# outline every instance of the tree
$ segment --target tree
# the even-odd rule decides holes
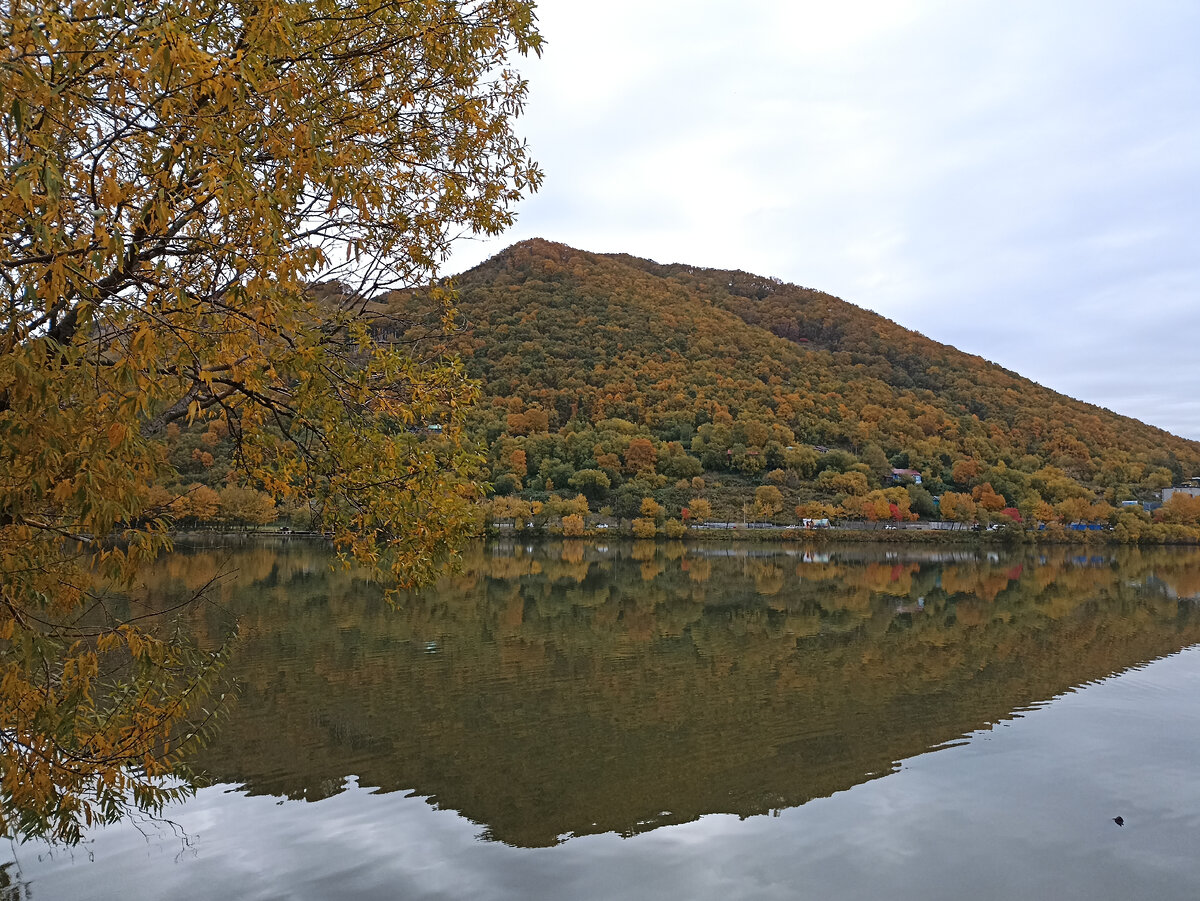
[[[625,485],[615,493],[612,499],[612,505],[613,513],[620,519],[631,519],[640,516],[642,500],[635,486]]]
[[[90,593],[86,571],[120,585],[169,543],[170,514],[152,509],[149,484],[173,478],[162,443],[172,423],[224,421],[244,480],[279,500],[308,499],[341,552],[386,568],[404,585],[430,578],[468,519],[478,461],[461,440],[460,412],[475,393],[458,364],[406,342],[417,325],[435,337],[453,323],[452,293],[437,283],[426,293],[426,319],[395,322],[368,301],[381,290],[429,285],[457,233],[498,233],[512,221],[511,206],[542,177],[511,128],[527,88],[506,66],[511,56],[541,49],[529,0],[416,4],[379,0],[300,0],[237,5],[221,0],[13,0],[0,8],[8,49],[0,75],[0,473],[0,832],[79,838],[80,822],[116,817],[130,793],[152,808],[171,795],[155,778],[173,769],[219,659],[118,620],[73,627]]]
[[[568,480],[569,487],[579,491],[590,500],[597,501],[606,497],[611,487],[611,482],[607,474],[597,469],[582,469],[574,473]]]
[[[962,459],[955,463],[952,470],[952,478],[955,484],[962,486],[970,486],[979,475],[980,468],[978,462],[973,459]]]
[[[796,505],[794,512],[799,519],[818,520],[824,519],[829,520],[837,519],[838,509],[832,505],[818,502],[808,502]]]
[[[979,507],[991,512],[997,512],[1003,510],[1007,505],[1005,498],[1000,494],[996,492],[990,482],[986,482],[976,487],[973,493],[973,498]]]
[[[650,497],[646,497],[642,499],[640,506],[641,517],[657,521],[664,515],[664,508],[656,501]]]
[[[624,454],[625,470],[632,475],[645,472],[653,473],[657,465],[657,453],[651,441],[645,438],[634,438],[629,444]]]
[[[911,510],[920,518],[931,519],[938,515],[938,507],[930,493],[922,487],[914,484],[910,484],[904,487],[909,497]]]
[[[870,521],[881,521],[890,519],[896,521],[906,521],[917,517],[909,511],[910,499],[905,488],[875,489],[863,497],[851,497],[846,500],[845,507],[848,512],[862,516]]]
[[[518,479],[523,478],[527,475],[527,459],[525,449],[515,448],[509,455],[507,459],[510,470]]]
[[[563,516],[574,514],[586,517],[590,510],[587,499],[581,494],[573,498],[552,495],[545,505],[547,512],[551,515]]]
[[[784,460],[786,468],[797,473],[802,479],[810,479],[816,475],[820,460],[820,456],[813,447],[803,446],[805,447],[786,447],[784,453]]]
[[[221,518],[229,524],[245,528],[264,525],[273,521],[277,515],[275,501],[270,495],[256,489],[236,486],[231,486],[224,489],[219,493]]]
[[[494,479],[492,485],[493,492],[497,495],[508,495],[520,490],[520,482],[510,473],[504,473]]]
[[[879,446],[873,443],[867,443],[860,454],[860,460],[868,466],[875,480],[886,486],[890,478],[892,469],[890,460]]]
[[[773,485],[759,486],[755,492],[755,511],[759,515],[771,518],[783,509],[783,496],[779,489]]]
[[[653,538],[657,533],[657,526],[655,520],[652,518],[639,517],[634,519],[632,523],[633,534],[637,538]]]
[[[868,493],[869,487],[866,475],[860,472],[850,472],[840,473],[833,470],[825,470],[818,475],[817,484],[823,488],[852,496],[862,496]]]
[[[696,522],[702,523],[712,519],[712,509],[710,501],[703,498],[692,498],[689,502],[688,506],[690,519]]]
[[[1200,497],[1190,496],[1184,493],[1175,493],[1154,514],[1155,521],[1161,522],[1194,525],[1200,524]]]
[[[178,517],[200,523],[212,522],[216,517],[220,509],[220,496],[216,491],[204,485],[196,483],[189,486],[187,490],[173,505],[173,511]]]
[[[969,494],[946,491],[941,495],[940,504],[940,511],[943,519],[961,522],[969,522],[975,519],[977,510],[975,502]]]
[[[523,528],[525,523],[533,514],[531,503],[520,498],[499,496],[493,499],[491,503],[491,509],[493,518],[500,521],[512,520],[518,528]]]

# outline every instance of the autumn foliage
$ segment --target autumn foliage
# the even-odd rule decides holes
[[[76,839],[83,824],[115,818],[131,796],[152,807],[171,796],[155,778],[173,770],[211,683],[205,664],[217,659],[116,617],[84,625],[79,610],[108,611],[91,589],[92,574],[119,588],[170,542],[170,529],[217,515],[234,524],[262,523],[304,502],[341,550],[408,584],[428,579],[449,554],[470,517],[478,460],[463,439],[460,413],[476,389],[453,360],[381,338],[387,317],[366,307],[379,290],[429,285],[454,238],[463,233],[497,233],[512,221],[511,207],[542,178],[511,125],[524,104],[525,84],[507,65],[510,57],[540,50],[530,1],[397,3],[386,0],[303,0],[241,4],[215,0],[13,0],[0,6],[5,47],[0,76],[0,616],[0,832]],[[437,283],[423,295],[421,319],[440,325],[453,319],[452,295]],[[536,413],[524,415],[523,434],[546,427]]]
[[[925,338],[832,296],[759,276],[594,254],[537,239],[516,245],[459,278],[463,334],[448,342],[483,388],[484,400],[468,417],[469,429],[486,449],[495,491],[537,498],[569,486],[587,494],[593,513],[606,508],[626,523],[637,516],[641,498],[651,494],[674,518],[698,496],[710,504],[714,519],[740,520],[745,510],[767,519],[808,504],[850,519],[910,520],[915,516],[971,522],[1012,521],[1015,509],[1023,522],[1095,520],[1124,500],[1155,501],[1161,488],[1200,471],[1200,446],[1116,414],[1064,397],[992,364]],[[386,309],[403,315],[421,300],[419,292],[393,294]],[[527,464],[518,486],[511,480],[511,461],[519,450]],[[780,501],[757,502],[767,486],[779,491]],[[708,484],[702,492],[689,485],[697,477]]]

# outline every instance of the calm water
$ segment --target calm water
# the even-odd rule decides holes
[[[332,570],[321,546],[282,541],[177,552],[146,576],[146,591],[158,597],[184,593],[221,570],[237,571],[191,621],[204,640],[217,640],[236,617],[241,635],[231,668],[240,693],[214,741],[194,762],[213,784],[167,814],[170,822],[143,820],[97,831],[81,849],[53,850],[31,843],[0,850],[0,898],[68,899],[847,898],[990,898],[1193,899],[1200,896],[1200,579],[1200,552],[1056,551],[1002,555],[926,548],[805,550],[737,545],[497,544],[474,549],[460,574],[393,610],[356,574]]]

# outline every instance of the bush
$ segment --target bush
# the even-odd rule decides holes
[[[652,538],[656,536],[657,532],[656,522],[652,519],[646,518],[635,518],[632,523],[634,536],[638,538]]]

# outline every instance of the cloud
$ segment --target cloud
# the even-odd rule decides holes
[[[498,240],[468,243],[451,261],[450,271],[466,268],[517,239],[538,235],[593,250],[753,271],[835,293],[935,338],[987,357],[1055,388],[1199,439],[1200,422],[1189,403],[1190,360],[1200,327],[1200,268],[1195,264],[1194,237],[1200,229],[1200,119],[1200,63],[1189,38],[1200,31],[1200,7],[1181,2],[950,4],[930,2],[779,3],[608,3],[602,7],[543,0],[538,12],[548,43],[543,59],[526,64],[532,99],[522,128],[548,175],[543,193],[522,205],[518,227]]]

